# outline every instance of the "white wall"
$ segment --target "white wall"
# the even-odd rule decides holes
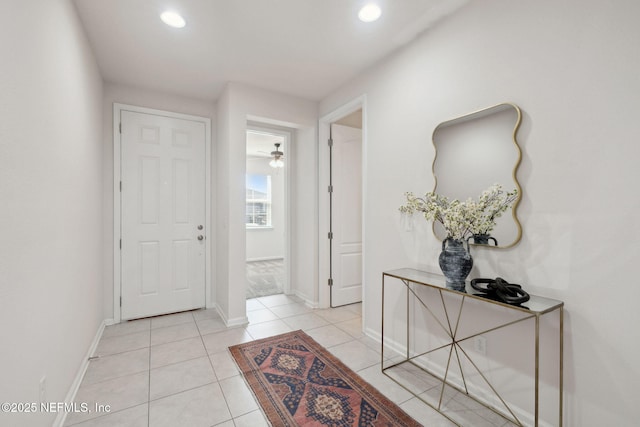
[[[518,214],[523,226],[523,239],[517,246],[507,250],[474,250],[475,267],[470,277],[501,276],[521,284],[532,293],[565,300],[565,426],[635,425],[640,417],[636,388],[640,380],[638,365],[640,350],[636,331],[640,318],[636,307],[640,292],[634,281],[640,227],[636,225],[640,200],[637,189],[640,128],[638,94],[640,90],[640,28],[637,24],[640,3],[630,0],[611,2],[577,0],[525,2],[492,0],[472,3],[403,50],[320,102],[322,116],[362,93],[367,93],[367,123],[365,219],[366,240],[365,315],[369,331],[380,332],[380,271],[410,265],[438,271],[437,258],[440,246],[425,223],[405,232],[397,208],[402,204],[404,191],[423,192],[433,189],[431,132],[439,122],[508,100],[522,107],[524,116],[519,138],[524,157],[517,176],[524,191]]]
[[[251,261],[284,258],[285,254],[285,247],[286,227],[285,216],[286,212],[285,199],[285,184],[284,180],[285,174],[283,169],[274,169],[269,164],[269,158],[247,158],[246,167],[246,174],[271,175],[272,209],[272,226],[263,228],[246,228],[246,260]]]
[[[46,375],[46,401],[63,402],[103,320],[102,297],[103,240],[102,235],[102,79],[71,2],[64,0],[31,1],[9,0],[3,2],[0,18],[0,151],[0,289],[0,402],[39,402],[39,380]],[[56,413],[16,414],[0,413],[0,424],[18,426],[50,426],[56,417]]]
[[[104,249],[104,300],[103,305],[105,318],[110,320],[114,318],[113,303],[113,250],[114,244],[113,217],[113,103],[119,103],[209,118],[212,120],[211,163],[212,172],[211,223],[214,228],[215,220],[216,187],[215,180],[215,141],[216,137],[215,122],[216,114],[215,105],[212,101],[190,98],[119,84],[106,82],[104,86],[103,111],[102,121],[103,139],[102,153],[103,157],[103,189],[104,221],[103,231],[105,244]],[[215,271],[215,245],[212,245],[211,264]],[[212,291],[211,295],[215,300],[215,295]]]
[[[316,300],[314,296],[317,286],[313,278],[317,268],[316,217],[317,184],[316,179],[316,165],[317,103],[236,83],[229,83],[218,101],[218,182],[218,225],[217,242],[218,264],[216,290],[218,309],[229,324],[246,323],[245,280],[246,247],[244,218],[246,157],[246,135],[247,121],[288,127],[296,130],[293,140],[295,141],[294,158],[289,166],[292,179],[291,193],[293,209],[291,226],[293,238],[290,263],[293,267],[292,276],[292,291],[312,303]]]

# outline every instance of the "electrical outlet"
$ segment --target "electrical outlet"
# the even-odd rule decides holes
[[[45,403],[46,401],[46,376],[44,376],[40,379],[39,388],[39,397],[40,403]]]
[[[476,336],[474,340],[474,350],[483,355],[486,355],[487,347],[487,345],[486,338],[482,336]]]

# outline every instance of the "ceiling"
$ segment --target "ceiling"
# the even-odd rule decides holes
[[[262,158],[271,158],[271,152],[275,150],[275,143],[281,143],[279,150],[284,152],[284,136],[273,134],[267,132],[253,131],[247,131],[246,146],[246,156],[253,158],[257,157]]]
[[[357,19],[358,9],[368,1],[362,0],[74,0],[103,77],[106,81],[131,85],[192,97],[216,100],[227,82],[238,82],[312,100],[320,100],[367,68],[410,41],[435,23],[461,7],[469,0],[376,0],[382,10],[381,19],[371,23],[363,23]],[[188,24],[182,29],[169,28],[158,17],[166,9],[178,11]]]

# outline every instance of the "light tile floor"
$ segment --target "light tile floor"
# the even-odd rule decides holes
[[[451,422],[381,373],[379,344],[362,333],[360,304],[325,310],[312,310],[295,298],[281,294],[247,300],[247,313],[251,323],[245,327],[227,328],[214,310],[200,310],[132,321],[106,327],[96,352],[97,358],[91,360],[75,399],[78,404],[87,402],[89,409],[99,405],[110,405],[110,412],[70,413],[64,425],[81,427],[94,426],[151,427],[167,426],[210,427],[256,427],[268,425],[255,399],[240,374],[228,350],[228,346],[299,329],[303,330],[422,424],[429,426],[452,426]],[[453,407],[464,425],[483,426],[503,426],[511,424],[485,410],[458,402]]]

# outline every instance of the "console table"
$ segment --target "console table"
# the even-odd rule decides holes
[[[382,272],[382,327],[381,331],[382,351],[381,369],[383,373],[424,402],[438,411],[457,425],[463,425],[443,409],[443,403],[452,393],[445,394],[445,388],[450,387],[488,408],[503,418],[518,426],[541,425],[540,412],[541,375],[545,380],[545,391],[551,390],[552,396],[546,402],[558,400],[553,415],[558,417],[558,426],[562,426],[563,384],[563,318],[564,302],[532,295],[530,300],[520,305],[511,305],[482,297],[467,283],[465,292],[447,289],[444,276],[408,268]],[[526,321],[533,322],[532,343],[521,346],[526,349],[531,345],[533,366],[523,366],[531,370],[518,379],[530,385],[519,391],[527,397],[531,392],[531,377],[533,381],[533,413],[525,417],[503,397],[491,377],[492,373],[482,372],[482,364],[477,361],[486,355],[486,334],[508,328],[521,327],[515,332],[519,339],[524,339],[522,330],[529,327]],[[439,388],[434,387],[427,398],[410,383],[424,373],[426,381],[435,382]],[[550,339],[547,334],[541,341],[541,319],[553,326]],[[474,396],[473,387],[476,392],[480,389],[470,382],[469,378],[474,378],[488,392],[483,396]],[[431,359],[440,356],[437,374],[429,365]],[[440,342],[430,342],[427,336],[433,333],[440,334]],[[516,376],[524,369],[519,365],[507,374]],[[558,358],[549,376],[550,356],[554,364],[556,351]],[[494,324],[482,325],[484,318],[496,319]],[[452,371],[454,367],[460,370],[456,378]],[[385,305],[389,312],[385,320]],[[406,308],[406,317],[400,312]],[[540,365],[543,354],[545,363]],[[548,385],[550,378],[554,384]]]

